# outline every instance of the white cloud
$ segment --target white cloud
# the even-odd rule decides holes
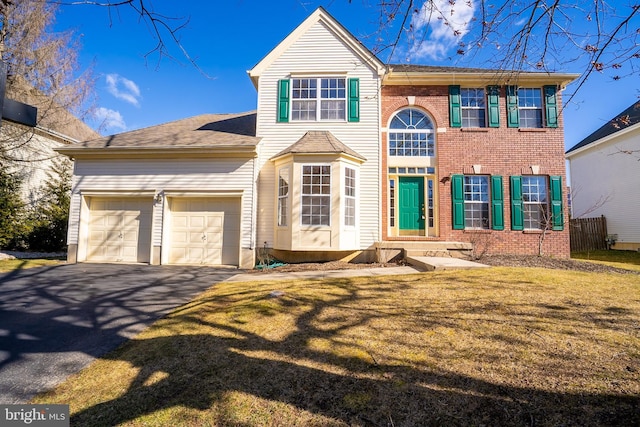
[[[108,130],[114,129],[117,130],[125,130],[126,126],[125,122],[120,112],[109,109],[104,107],[100,107],[95,110],[94,115],[96,121],[100,124],[99,127]]]
[[[412,58],[421,59],[426,57],[436,60],[444,59],[449,51],[460,43],[463,36],[469,32],[476,7],[475,0],[451,2],[447,0],[426,0],[418,12],[413,15],[411,24],[415,33],[415,40],[409,54]]]
[[[107,90],[115,97],[131,104],[135,106],[139,106],[139,102],[141,98],[140,90],[137,84],[134,82],[117,74],[107,74],[106,76]]]

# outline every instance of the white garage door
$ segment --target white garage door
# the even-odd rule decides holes
[[[97,262],[139,262],[148,263],[150,259],[150,253],[152,213],[152,198],[103,198],[91,197],[90,204],[89,235],[88,240],[87,260]]]
[[[240,198],[169,198],[171,216],[171,239],[169,255],[169,263],[175,264],[239,265],[240,217]]]

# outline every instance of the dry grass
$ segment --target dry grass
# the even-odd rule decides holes
[[[59,259],[4,259],[0,261],[0,273],[30,268],[37,267],[45,266],[58,265],[67,262]]]
[[[572,258],[579,259],[619,268],[624,268],[636,271],[640,271],[640,252],[636,251],[602,250],[597,251],[581,252],[576,252],[572,253]]]
[[[589,273],[531,268],[501,268],[404,276],[309,281],[221,283],[52,391],[33,400],[37,403],[70,403],[73,425],[111,425],[356,426],[501,425],[534,426],[637,425],[640,421],[640,282],[637,275]]]

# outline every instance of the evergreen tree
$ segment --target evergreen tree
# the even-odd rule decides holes
[[[24,207],[19,193],[20,181],[16,174],[11,174],[4,165],[0,162],[0,248],[10,248],[22,230],[21,229],[21,217]]]
[[[42,196],[31,211],[30,221],[33,228],[28,235],[27,242],[30,250],[53,252],[66,250],[66,239],[68,224],[71,183],[71,169],[70,160],[66,158],[59,158],[54,160],[51,170],[47,173],[48,179],[42,189]]]

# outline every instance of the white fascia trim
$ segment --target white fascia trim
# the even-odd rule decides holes
[[[173,197],[188,198],[215,198],[238,197],[242,197],[244,193],[244,190],[237,190],[223,191],[225,190],[205,191],[199,190],[195,191],[181,190],[166,190],[166,189],[162,191],[163,196],[171,198]]]
[[[78,193],[83,197],[148,197],[152,198],[156,196],[156,191],[152,190],[105,190],[94,189],[90,190],[80,190]]]

